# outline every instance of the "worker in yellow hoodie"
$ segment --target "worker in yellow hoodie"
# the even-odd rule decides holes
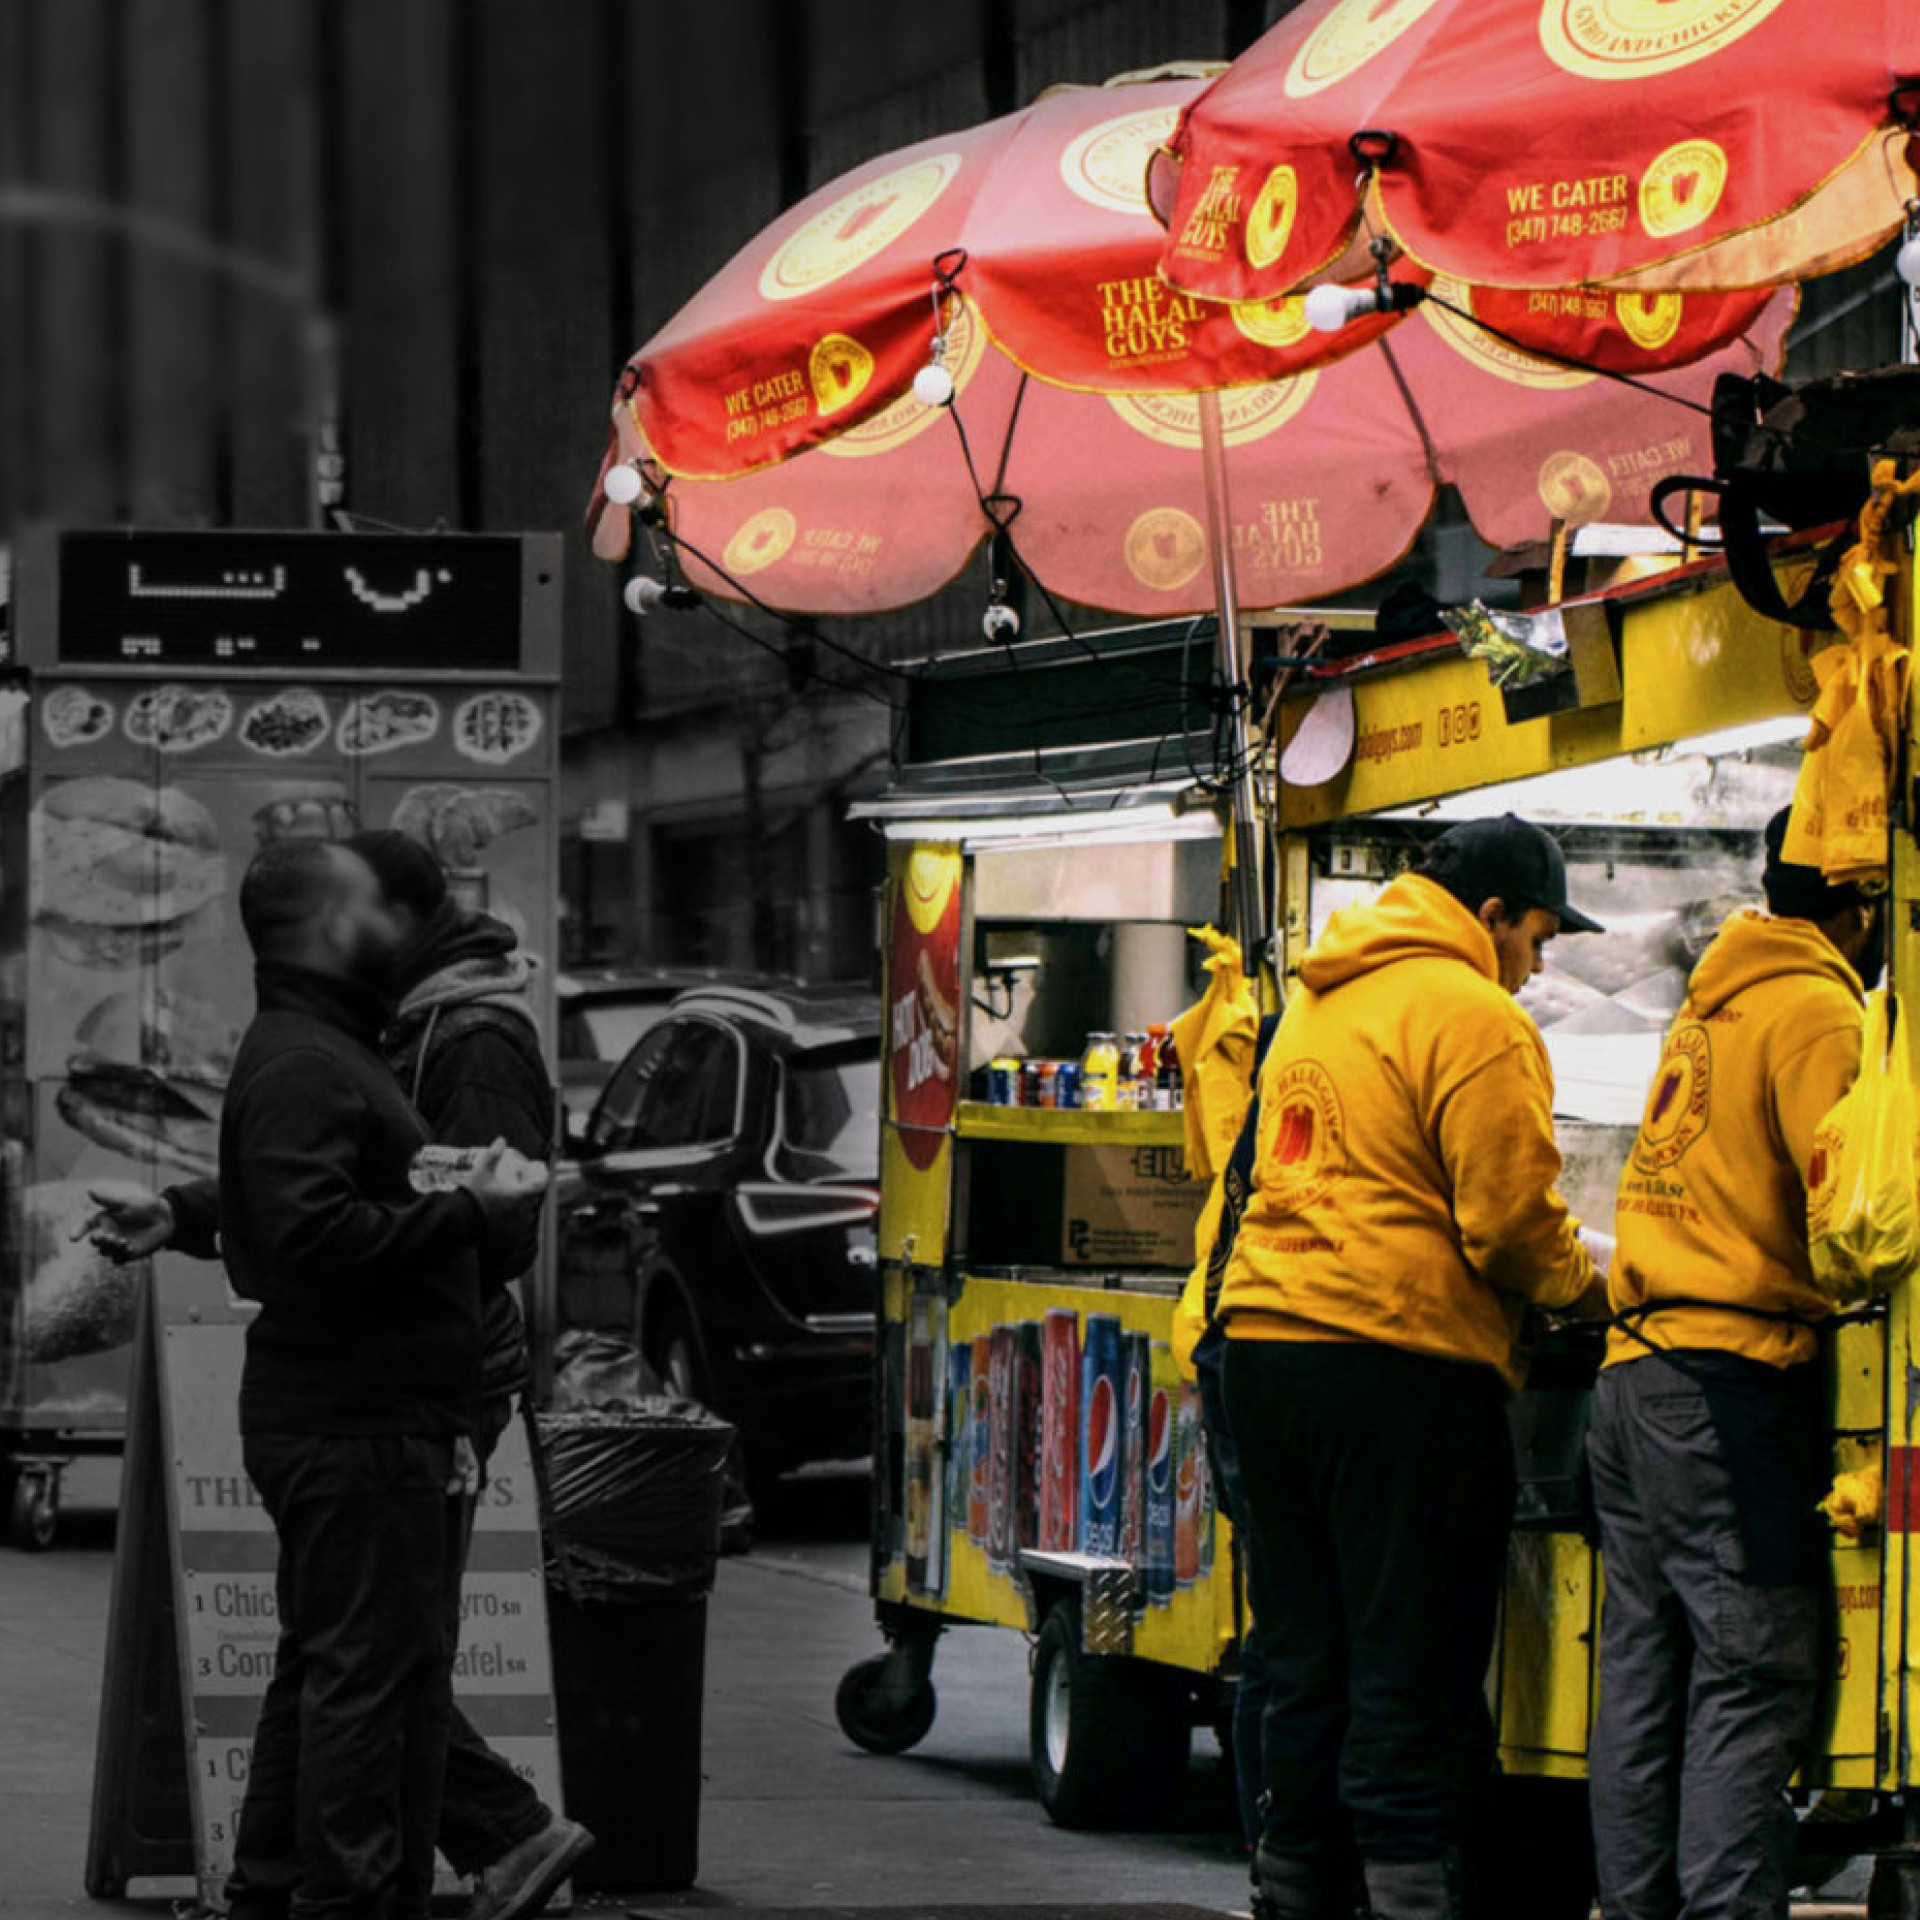
[[[1493,1766],[1483,1697],[1515,1491],[1506,1409],[1524,1310],[1599,1304],[1596,1270],[1558,1193],[1550,1066],[1538,1030],[1515,1001],[1556,933],[1600,931],[1567,902],[1564,859],[1546,832],[1510,816],[1455,826],[1369,904],[1337,912],[1308,956],[1261,1069],[1251,1185],[1219,1294],[1227,1414],[1240,1455],[1256,1629],[1272,1687],[1263,1743],[1269,1808],[1255,1863],[1256,1900],[1265,1920],[1321,1920],[1351,1912],[1345,1863],[1357,1847],[1376,1920],[1451,1920],[1472,1913],[1462,1854],[1476,1774]]]
[[[1825,1551],[1818,1503],[1831,1469],[1817,1328],[1830,1310],[1809,1280],[1806,1180],[1816,1129],[1859,1070],[1863,995],[1884,964],[1880,902],[1780,858],[1790,813],[1782,811],[1766,830],[1765,913],[1736,912],[1701,958],[1667,1038],[1620,1190],[1608,1354],[1595,1396],[1588,1446],[1606,1570],[1599,1709],[1590,1764],[1601,1899],[1610,1920],[1786,1920],[1793,1833],[1785,1789],[1814,1723]]]

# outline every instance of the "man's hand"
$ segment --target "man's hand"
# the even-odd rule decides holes
[[[164,1196],[129,1187],[89,1188],[89,1199],[99,1211],[88,1220],[83,1230],[96,1250],[118,1265],[149,1257],[172,1243],[176,1223],[171,1205]]]
[[[529,1159],[498,1137],[480,1156],[460,1184],[478,1202],[489,1228],[502,1222],[516,1210],[535,1202],[546,1186],[547,1170],[543,1163]]]

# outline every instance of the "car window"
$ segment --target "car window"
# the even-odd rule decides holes
[[[636,1137],[640,1113],[648,1091],[663,1065],[674,1038],[674,1028],[662,1025],[646,1035],[613,1072],[592,1113],[586,1130],[589,1147],[602,1153],[626,1150],[640,1143]]]
[[[877,1046],[866,1043],[853,1048],[823,1049],[793,1056],[785,1064],[781,1137],[787,1153],[803,1161],[808,1174],[835,1173],[866,1180],[874,1179],[877,1170],[880,1069]]]
[[[609,1083],[588,1133],[591,1142],[602,1151],[669,1148],[721,1143],[731,1138],[736,1127],[742,1045],[725,1027],[707,1020],[688,1019],[665,1022],[645,1037]]]

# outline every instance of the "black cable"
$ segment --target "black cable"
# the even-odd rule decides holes
[[[700,608],[721,625],[791,668],[792,657],[786,648],[753,632],[750,628],[723,611],[711,597],[702,595]],[[868,699],[894,713],[902,711],[903,705],[870,688],[830,676],[810,664],[806,670],[807,680],[850,694]]]

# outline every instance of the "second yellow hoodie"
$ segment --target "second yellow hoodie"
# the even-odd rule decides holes
[[[1409,874],[1389,884],[1371,904],[1338,912],[1308,956],[1263,1068],[1254,1184],[1220,1294],[1231,1338],[1374,1341],[1412,1351],[1484,1362],[1518,1385],[1517,1337],[1525,1305],[1567,1306],[1592,1284],[1593,1270],[1555,1185],[1562,1164],[1553,1133],[1551,1069],[1537,1027],[1500,984],[1492,937],[1460,903],[1432,881]]]
[[[1609,1337],[1607,1365],[1640,1358],[1654,1345],[1721,1349],[1782,1367],[1812,1357],[1816,1342],[1811,1327],[1758,1317],[1751,1309],[1821,1319],[1830,1306],[1812,1286],[1808,1264],[1805,1179],[1816,1129],[1856,1076],[1860,1058],[1864,992],[1853,968],[1812,923],[1742,911],[1726,922],[1690,976],[1687,999],[1669,1032],[1620,1189],[1610,1299],[1616,1315],[1665,1299],[1728,1303],[1725,1309],[1676,1305],[1632,1319],[1642,1338],[1617,1325]]]

